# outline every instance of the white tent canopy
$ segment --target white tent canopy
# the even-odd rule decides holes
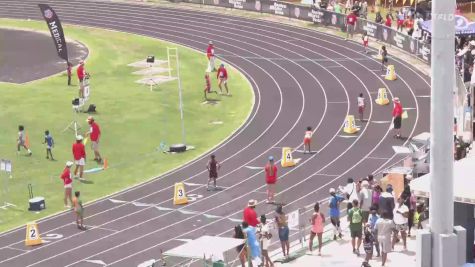
[[[454,163],[454,200],[457,202],[467,203],[471,204],[475,204],[475,190],[474,192],[475,184],[475,156],[471,156],[463,159]],[[430,184],[431,174],[429,173],[418,178],[412,181],[410,185],[412,190],[414,190],[417,196],[425,197],[429,197],[430,191]]]
[[[165,252],[164,255],[170,256],[187,258],[196,259],[203,259],[204,255],[208,259],[215,261],[220,260],[224,260],[224,254],[229,251],[244,243],[245,241],[244,239],[240,239],[224,237],[212,236],[204,236],[188,242],[180,246],[174,248]]]

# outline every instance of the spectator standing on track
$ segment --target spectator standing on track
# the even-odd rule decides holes
[[[387,254],[391,252],[392,251],[391,234],[395,228],[393,221],[389,218],[390,215],[386,212],[382,214],[382,218],[381,218],[377,220],[375,228],[378,234],[378,241],[381,247],[382,265],[384,267],[387,259]]]
[[[406,233],[408,226],[408,219],[409,209],[404,203],[404,199],[400,198],[399,197],[397,208],[396,206],[393,213],[394,215],[393,219],[395,226],[394,236],[393,238],[392,247],[394,250],[394,246],[398,238],[398,234],[400,231],[403,242],[404,250],[407,250],[406,239]]]
[[[100,164],[102,163],[102,159],[99,150],[99,140],[101,136],[101,131],[99,125],[97,124],[92,116],[87,117],[87,121],[90,126],[89,132],[86,134],[86,138],[88,135],[91,141],[91,147],[94,153],[94,161],[98,161],[96,162]]]
[[[283,255],[284,257],[288,258],[289,256],[289,230],[287,218],[286,214],[283,212],[283,208],[281,205],[277,207],[276,211],[276,215],[275,219],[278,229],[279,241],[280,239]]]
[[[81,60],[77,69],[77,75],[79,82],[79,98],[84,98],[84,78],[86,77],[86,73],[84,65],[85,65],[85,62]]]
[[[393,190],[392,185],[388,184],[386,188],[386,192],[381,193],[379,201],[379,208],[380,214],[387,213],[389,217],[388,218],[392,220],[393,218],[393,211],[395,207],[395,200],[393,194],[392,195]]]
[[[388,64],[388,53],[386,47],[383,45],[381,48],[381,70],[383,73],[386,67],[387,62]]]
[[[355,26],[357,21],[357,17],[354,12],[351,12],[348,16],[347,14],[346,23],[346,29],[347,33],[345,41],[346,39],[347,41],[349,37],[353,38],[353,34],[355,30]]]
[[[82,204],[82,200],[80,198],[80,191],[76,191],[75,193],[75,197],[73,199],[72,204],[73,202],[74,211],[76,215],[76,218],[77,228],[81,230],[86,230],[86,226],[85,228],[83,224],[84,213],[84,209]]]
[[[51,155],[51,160],[55,161],[54,160],[51,149],[54,147],[54,141],[52,137],[49,132],[49,130],[46,130],[45,133],[45,138],[43,142],[43,144],[46,144],[46,159],[49,159]]]
[[[342,235],[340,225],[340,203],[344,201],[344,198],[338,195],[336,195],[336,192],[334,188],[330,188],[329,192],[331,196],[329,200],[329,206],[330,210],[329,212],[331,222],[334,228],[333,232],[334,234],[334,240],[338,239],[336,238],[338,233],[338,237],[342,238]]]
[[[258,266],[262,263],[261,258],[261,252],[258,239],[257,238],[256,232],[256,228],[252,226],[248,225],[248,223],[243,221],[242,226],[245,237],[247,240],[247,246],[250,252],[251,258],[251,266]]]
[[[396,133],[394,136],[394,138],[401,138],[401,132],[402,116],[403,110],[402,106],[398,97],[396,97],[393,99],[394,107],[392,112],[394,129]]]
[[[370,229],[372,233],[375,238],[375,245],[374,243],[377,253],[377,257],[380,257],[380,250],[379,243],[377,237],[378,234],[375,227],[376,225],[376,223],[380,217],[377,212],[377,207],[373,206],[371,208],[371,213],[369,217],[368,222]]]
[[[215,64],[215,52],[214,45],[212,41],[209,41],[209,43],[207,49],[207,57],[209,62],[208,69],[209,72],[214,72],[216,71]]]
[[[23,125],[19,125],[18,130],[19,128],[17,143],[17,153],[20,153],[20,150],[22,146],[28,152],[28,156],[32,156],[32,152],[28,146],[27,135],[25,131],[25,129]]]
[[[236,248],[239,258],[241,265],[241,267],[246,267],[247,254],[247,250],[244,242],[244,244],[237,246]],[[241,226],[239,225],[238,225],[234,227],[234,233],[233,238],[241,239],[245,239],[245,237]]]
[[[223,94],[222,88],[222,84],[224,84],[226,90],[226,94],[229,95],[230,95],[227,84],[228,76],[228,74],[224,64],[221,64],[217,72],[218,85],[220,90],[220,93]]]
[[[73,205],[72,196],[72,182],[70,169],[73,165],[73,162],[69,161],[68,161],[60,177],[63,181],[64,191],[64,208],[68,208],[72,207],[70,205]],[[70,206],[68,204],[68,199],[69,199]]]
[[[266,164],[265,169],[266,180],[267,190],[267,198],[266,203],[270,204],[275,202],[274,195],[275,197],[275,190],[277,179],[277,167],[274,163],[274,159],[272,155],[269,158],[269,162]]]
[[[320,211],[319,203],[317,202],[314,207],[314,212],[310,221],[311,223],[311,228],[309,244],[309,251],[312,252],[313,246],[313,240],[316,235],[318,239],[318,247],[319,251],[318,255],[321,256],[322,242],[323,244],[322,239],[324,227],[325,218],[323,214]]]
[[[311,140],[313,135],[312,128],[312,127],[308,126],[306,132],[305,131],[304,142],[304,154],[307,153],[307,149],[308,151],[308,153],[312,153],[311,150]]]
[[[254,227],[256,227],[259,223],[258,219],[257,218],[257,214],[255,210],[256,204],[257,206],[257,201],[252,199],[250,201],[249,199],[248,206],[244,209],[243,216],[243,221],[247,223],[251,226]]]
[[[260,219],[261,223],[259,226],[259,237],[263,260],[262,259],[263,265],[263,266],[268,267],[272,267],[274,266],[272,261],[268,253],[268,248],[272,235],[270,232],[268,224],[266,222],[267,219],[265,215],[261,215]]]
[[[68,82],[68,86],[71,86],[72,70],[72,64],[69,62],[67,62],[67,70]]]
[[[350,226],[349,227],[352,240],[351,243],[352,243],[353,253],[355,253],[358,257],[360,254],[359,249],[360,249],[362,238],[363,215],[361,210],[359,206],[358,200],[354,199],[352,203],[353,203],[353,207],[352,208],[348,213],[348,221],[350,222]]]
[[[361,191],[359,193],[360,206],[362,211],[363,218],[363,222],[364,224],[368,222],[368,218],[370,213],[370,209],[372,205],[372,191],[373,190],[369,189],[369,185],[368,181],[364,180],[361,185],[362,187]]]
[[[77,178],[77,174],[79,169],[79,179],[81,180],[83,179],[83,175],[86,158],[86,154],[84,145],[82,142],[83,138],[80,134],[76,137],[76,141],[72,146],[72,151],[75,162],[76,168],[75,166],[74,174],[75,178]]]
[[[218,177],[218,173],[217,173],[221,166],[219,162],[215,159],[215,155],[213,153],[210,157],[210,161],[209,159],[207,166],[207,169],[209,173],[209,177],[207,185],[207,191],[210,191],[210,182],[213,181],[215,191],[217,188],[216,181]]]
[[[365,100],[363,96],[363,93],[360,93],[357,99],[358,110],[359,116],[359,121],[362,122],[364,121],[364,116],[365,104]],[[365,49],[366,51],[366,48]]]
[[[367,35],[367,31],[364,31],[362,38],[364,51],[367,55],[368,53],[368,49],[367,49],[369,41],[369,36]]]
[[[354,178],[348,178],[347,183],[348,184],[344,187],[340,187],[340,191],[344,193],[346,197],[347,200],[349,201],[347,205],[347,211],[349,211],[353,206],[352,207],[353,200],[358,200],[357,188],[356,184],[353,179]]]

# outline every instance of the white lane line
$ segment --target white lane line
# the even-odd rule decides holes
[[[86,262],[100,265],[104,266],[108,266],[107,265],[104,261],[100,260],[84,260],[84,262]]]
[[[251,166],[246,166],[244,167],[252,170],[260,170],[265,169],[263,167]]]
[[[193,239],[174,239],[172,240],[182,241],[180,242],[185,242],[185,243],[193,241]]]
[[[356,138],[360,135],[350,135],[352,136],[348,135],[338,135],[338,137],[345,138]]]
[[[7,249],[19,251],[27,253],[31,251],[27,250],[26,250],[13,247],[7,246],[0,248],[0,250],[3,249]]]
[[[119,231],[120,230],[116,230],[108,228],[102,227],[91,225],[85,225],[87,229],[98,229],[107,231],[111,232],[115,232],[114,233]],[[71,223],[75,225],[76,224],[75,222]]]
[[[416,108],[412,107],[407,107],[403,108],[403,110],[416,110]],[[416,101],[417,103],[417,100]]]
[[[415,97],[422,98],[429,98],[432,96],[430,95],[420,95]]]
[[[367,159],[383,160],[387,160],[391,158],[383,157],[367,157]]]
[[[391,121],[369,121],[372,123],[378,124],[382,124],[391,123]]]
[[[317,173],[315,175],[321,176],[336,177],[340,175],[325,174],[323,173]]]
[[[328,104],[348,104],[348,102],[342,101],[337,101],[333,102],[328,102]]]

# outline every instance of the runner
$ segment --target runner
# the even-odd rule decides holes
[[[210,182],[213,181],[214,186],[214,190],[216,190],[217,189],[216,182],[218,175],[217,171],[219,170],[221,166],[217,160],[216,162],[215,156],[213,153],[210,157],[210,161],[209,159],[207,166],[207,169],[209,173],[209,179],[207,185],[207,191],[210,191]]]
[[[205,85],[204,94],[205,100],[208,100],[207,95],[209,93],[216,93],[217,95],[217,91],[211,91],[211,84],[209,74],[210,73],[206,72],[205,77]]]
[[[359,203],[357,199],[356,199],[352,201],[353,207],[348,213],[348,220],[350,223],[350,227],[349,225],[352,240],[351,241],[353,250],[353,254],[354,252],[357,256],[361,255],[359,250],[361,245],[362,239],[362,230],[363,215],[361,210],[359,207]]]
[[[83,224],[83,219],[84,209],[82,204],[82,200],[80,198],[80,191],[76,191],[75,193],[75,197],[74,197],[72,202],[74,207],[74,211],[76,215],[76,218],[77,228],[81,230],[86,230],[86,226],[85,228]]]
[[[394,138],[401,138],[401,132],[402,116],[403,110],[402,106],[398,97],[396,97],[393,99],[394,107],[392,112],[394,129],[396,133],[394,136]]]
[[[83,179],[83,175],[86,157],[86,154],[84,144],[82,143],[83,137],[79,134],[76,138],[76,142],[73,144],[72,149],[76,167],[75,166],[74,175],[76,179],[78,170],[80,171],[79,178],[81,180]]]
[[[18,130],[19,128],[17,143],[17,152],[19,155],[20,151],[21,147],[22,147],[26,150],[27,150],[29,156],[31,156],[33,154],[28,146],[27,138],[25,131],[25,129],[23,125],[19,125]]]
[[[216,70],[214,60],[215,62],[214,45],[212,41],[209,41],[209,43],[207,49],[207,55],[209,63],[208,70],[211,72],[215,72]]]
[[[73,163],[74,162],[69,161],[67,163],[66,161],[66,166],[63,171],[60,177],[63,181],[64,189],[65,189],[64,196],[64,207],[67,208],[71,208],[70,204],[71,205],[73,204],[72,199],[72,182],[70,168],[72,167]],[[68,198],[69,200],[70,205],[68,205]]]
[[[334,228],[334,238],[332,239],[336,240],[337,239],[337,235],[338,233],[338,237],[342,238],[342,232],[340,226],[340,208],[339,210],[340,203],[344,201],[344,198],[340,196],[336,195],[336,192],[334,188],[330,188],[329,192],[331,196],[329,202],[330,212],[329,210],[331,222]]]
[[[365,30],[362,37],[363,43],[364,52],[367,54],[368,54],[368,50],[366,49],[368,48],[369,36],[368,36],[366,31]]]
[[[224,64],[221,64],[220,67],[217,72],[217,77],[219,81],[218,84],[220,91],[221,94],[223,94],[222,88],[222,84],[224,84],[226,90],[226,94],[230,96],[227,84],[228,76],[226,68],[225,69]]]
[[[101,131],[99,125],[97,124],[92,116],[89,116],[87,119],[88,124],[90,125],[90,129],[88,133],[87,132],[86,137],[89,136],[91,141],[91,148],[93,149],[94,155],[94,161],[97,161],[97,163],[101,164],[102,160],[101,156],[99,152],[99,140],[101,136]]]
[[[54,147],[54,141],[51,135],[50,134],[49,130],[46,130],[45,133],[45,138],[43,144],[46,144],[46,159],[49,159],[50,156],[53,162],[54,160],[51,149]]]
[[[318,238],[318,245],[319,251],[318,255],[321,256],[322,243],[322,238],[324,227],[325,218],[323,214],[318,210],[320,210],[319,203],[317,202],[314,207],[314,212],[310,221],[312,226],[311,228],[309,244],[309,251],[312,252],[313,246],[313,240],[316,235]]]
[[[364,121],[364,116],[365,104],[365,100],[363,96],[363,93],[360,93],[357,99],[358,109],[359,117],[359,121],[362,122]]]
[[[274,165],[274,160],[273,156],[269,156],[269,162],[266,164],[265,169],[266,178],[267,190],[267,198],[266,203],[271,204],[275,202],[274,196],[275,194],[275,188],[277,180],[277,168],[275,164]]]
[[[357,17],[354,12],[352,12],[347,16],[346,23],[346,29],[347,33],[345,41],[346,39],[347,41],[350,35],[352,39],[353,38],[353,34],[355,29],[355,26],[357,21]]]
[[[384,72],[385,67],[386,69],[386,65],[388,62],[388,53],[385,46],[383,45],[381,48],[381,71]]]
[[[313,133],[312,131],[312,127],[308,126],[306,132],[305,131],[304,142],[304,155],[306,152],[307,154],[306,149],[308,149],[308,153],[312,153],[311,150],[311,141]]]

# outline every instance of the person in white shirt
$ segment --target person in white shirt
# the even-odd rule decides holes
[[[384,267],[387,259],[387,254],[391,252],[392,248],[391,243],[391,233],[393,232],[394,228],[395,227],[393,222],[389,217],[389,213],[385,212],[382,214],[382,218],[379,218],[376,222],[375,229],[376,233],[377,231],[378,241],[381,247],[382,265]]]
[[[361,185],[362,188],[359,194],[360,207],[362,211],[363,221],[364,224],[368,222],[369,212],[370,214],[370,209],[372,205],[372,190],[369,189],[369,182],[365,180],[364,180]]]
[[[408,226],[408,220],[409,208],[404,203],[404,199],[400,198],[398,200],[398,204],[394,209],[393,213],[394,215],[393,220],[395,225],[394,238],[393,236],[392,248],[394,249],[395,242],[398,238],[398,234],[400,231],[403,242],[404,250],[408,249],[407,248],[406,241],[406,233]]]
[[[304,139],[304,154],[306,154],[308,149],[308,153],[312,153],[311,150],[311,142],[313,133],[312,128],[312,127],[308,126],[305,132]]]
[[[261,253],[263,258],[262,261],[263,265],[272,267],[274,266],[272,261],[269,256],[268,251],[268,247],[270,243],[270,239],[272,238],[272,234],[270,233],[269,226],[266,222],[266,217],[265,215],[261,215],[260,220],[261,224],[259,224],[258,229],[260,243],[262,252]]]
[[[359,121],[362,122],[363,122],[364,113],[365,105],[365,100],[363,96],[363,93],[360,93],[357,99],[358,109],[359,117]]]
[[[339,188],[342,193],[345,194],[347,199],[348,199],[347,210],[349,211],[353,206],[352,204],[353,200],[358,200],[358,196],[356,184],[353,179],[354,178],[348,178],[348,182],[346,186],[345,187],[341,187]]]

